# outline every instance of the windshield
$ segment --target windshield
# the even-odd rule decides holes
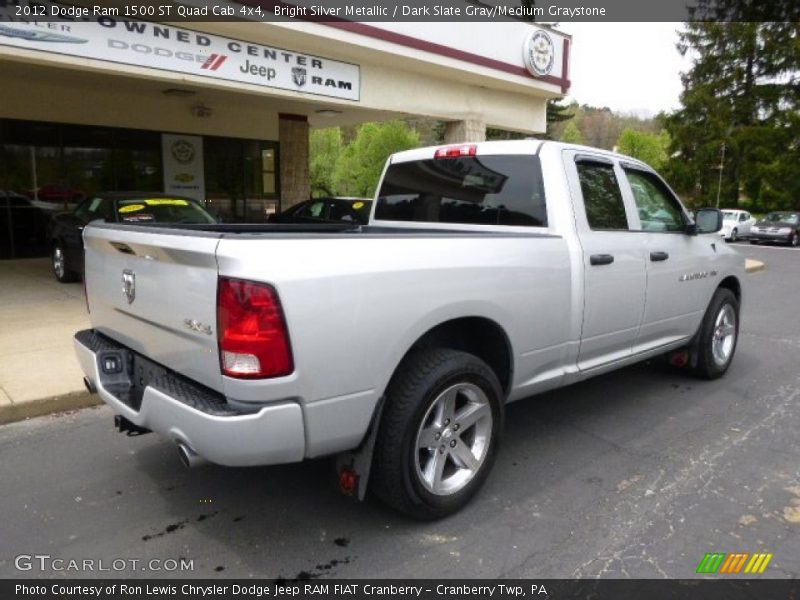
[[[783,222],[791,224],[798,224],[800,221],[800,215],[793,213],[777,212],[773,212],[768,214],[764,219],[765,221],[770,222]]]
[[[158,198],[127,199],[118,201],[117,206],[120,222],[129,223],[143,222],[152,223],[172,223],[205,224],[215,223],[217,221],[197,203],[187,199],[162,197]]]
[[[731,211],[722,211],[723,219],[726,220],[735,220],[737,219],[737,215],[735,212]]]

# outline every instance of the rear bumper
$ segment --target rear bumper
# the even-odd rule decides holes
[[[224,397],[211,390],[168,372],[156,378],[144,388],[140,401],[132,399],[132,386],[129,373],[107,374],[102,371],[102,358],[114,354],[126,358],[132,354],[130,350],[91,330],[77,332],[74,338],[74,344],[79,363],[86,376],[96,388],[99,396],[117,413],[141,427],[152,430],[177,443],[183,443],[200,456],[211,462],[228,466],[246,466],[276,464],[301,461],[305,453],[305,435],[302,409],[296,402],[279,402],[261,407],[255,412],[244,413],[228,405]]]

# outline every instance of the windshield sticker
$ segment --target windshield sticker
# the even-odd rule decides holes
[[[364,207],[364,202],[359,201],[354,203],[353,203],[352,207],[355,211]]]
[[[133,214],[125,216],[121,219],[125,222],[155,221],[154,215],[147,213],[140,213],[138,214]]]
[[[179,206],[188,206],[189,202],[185,200],[181,199],[148,199],[143,201],[149,206],[160,206],[164,205]]]
[[[119,213],[123,214],[136,212],[144,209],[146,205],[142,204],[131,204],[119,208]]]

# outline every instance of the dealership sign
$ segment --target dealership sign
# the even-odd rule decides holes
[[[0,45],[9,46],[196,75],[280,89],[358,101],[360,97],[360,69],[357,65],[292,51],[194,31],[158,23],[102,17],[71,21],[52,20],[48,21],[19,20],[10,4],[0,3]]]

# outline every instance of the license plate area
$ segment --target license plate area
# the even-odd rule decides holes
[[[120,347],[112,350],[105,350],[98,353],[97,358],[101,382],[104,388],[117,399],[136,411],[140,409],[144,391],[153,380],[166,374],[167,370],[156,363],[136,353],[124,348]]]

